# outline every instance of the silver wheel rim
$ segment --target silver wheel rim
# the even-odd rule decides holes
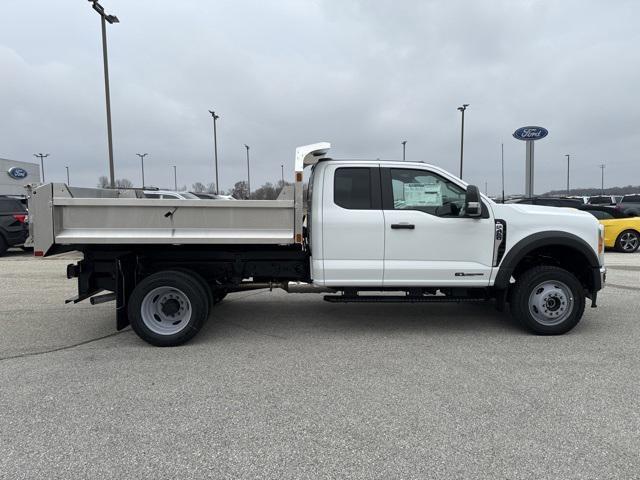
[[[573,294],[567,285],[558,281],[548,280],[537,285],[532,291],[529,297],[529,311],[536,321],[544,325],[551,326],[559,324],[566,320],[573,311],[574,303]]]
[[[173,287],[163,286],[151,290],[143,299],[141,305],[141,317],[146,327],[153,332],[160,335],[173,335],[180,332],[188,325],[191,318],[192,312],[191,304],[188,297],[180,290]]]
[[[624,251],[634,251],[638,246],[638,238],[636,234],[630,232],[626,232],[621,235],[620,240],[620,245]]]

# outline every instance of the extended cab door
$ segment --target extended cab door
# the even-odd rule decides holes
[[[495,225],[490,208],[483,204],[483,216],[479,218],[464,217],[465,189],[438,172],[428,170],[426,166],[406,168],[381,168],[381,176],[385,222],[385,235],[384,286],[488,286],[490,278],[494,249]]]
[[[322,254],[323,284],[329,286],[382,286],[385,226],[381,205],[380,175],[378,165],[373,163],[353,162],[355,163],[325,164],[323,171],[322,218],[313,222],[315,230],[312,235],[317,235],[318,230],[315,226],[321,226],[322,234]],[[312,252],[315,258],[318,252]]]

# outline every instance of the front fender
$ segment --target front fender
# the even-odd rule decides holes
[[[584,259],[591,272],[591,280],[594,292],[601,288],[600,267],[597,254],[586,241],[575,235],[566,232],[558,231],[547,231],[533,234],[521,240],[508,250],[498,267],[498,271],[494,283],[494,287],[498,289],[506,289],[509,285],[512,276],[519,263],[530,253],[535,250],[544,247],[560,246],[570,248],[580,254]]]

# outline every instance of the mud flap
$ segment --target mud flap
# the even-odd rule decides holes
[[[127,311],[128,301],[132,292],[135,287],[135,259],[133,255],[126,255],[119,257],[115,260],[116,264],[116,315],[116,327],[118,331],[123,329],[129,325],[128,313]]]

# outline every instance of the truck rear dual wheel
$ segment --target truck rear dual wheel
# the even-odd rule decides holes
[[[217,302],[215,300],[214,294],[212,289],[202,275],[192,270],[184,268],[175,268],[175,270],[191,276],[199,283],[205,293],[207,300],[208,306],[210,311]]]
[[[198,280],[206,294],[210,311],[214,306],[222,301],[226,297],[227,293],[226,291],[220,288],[215,288],[210,285],[205,279],[205,278],[198,273],[192,270],[180,268],[177,268],[174,270],[179,271],[192,276],[197,280]]]
[[[186,342],[195,336],[202,327],[209,315],[209,302],[207,293],[198,279],[194,276],[179,270],[167,270],[150,275],[139,283],[133,291],[129,300],[128,309],[129,320],[133,329],[140,338],[155,346],[176,346]]]
[[[532,332],[542,335],[556,335],[566,333],[578,324],[584,312],[585,304],[585,296],[583,286],[573,274],[561,268],[553,266],[538,266],[530,269],[518,277],[512,293],[510,308],[515,319]]]

